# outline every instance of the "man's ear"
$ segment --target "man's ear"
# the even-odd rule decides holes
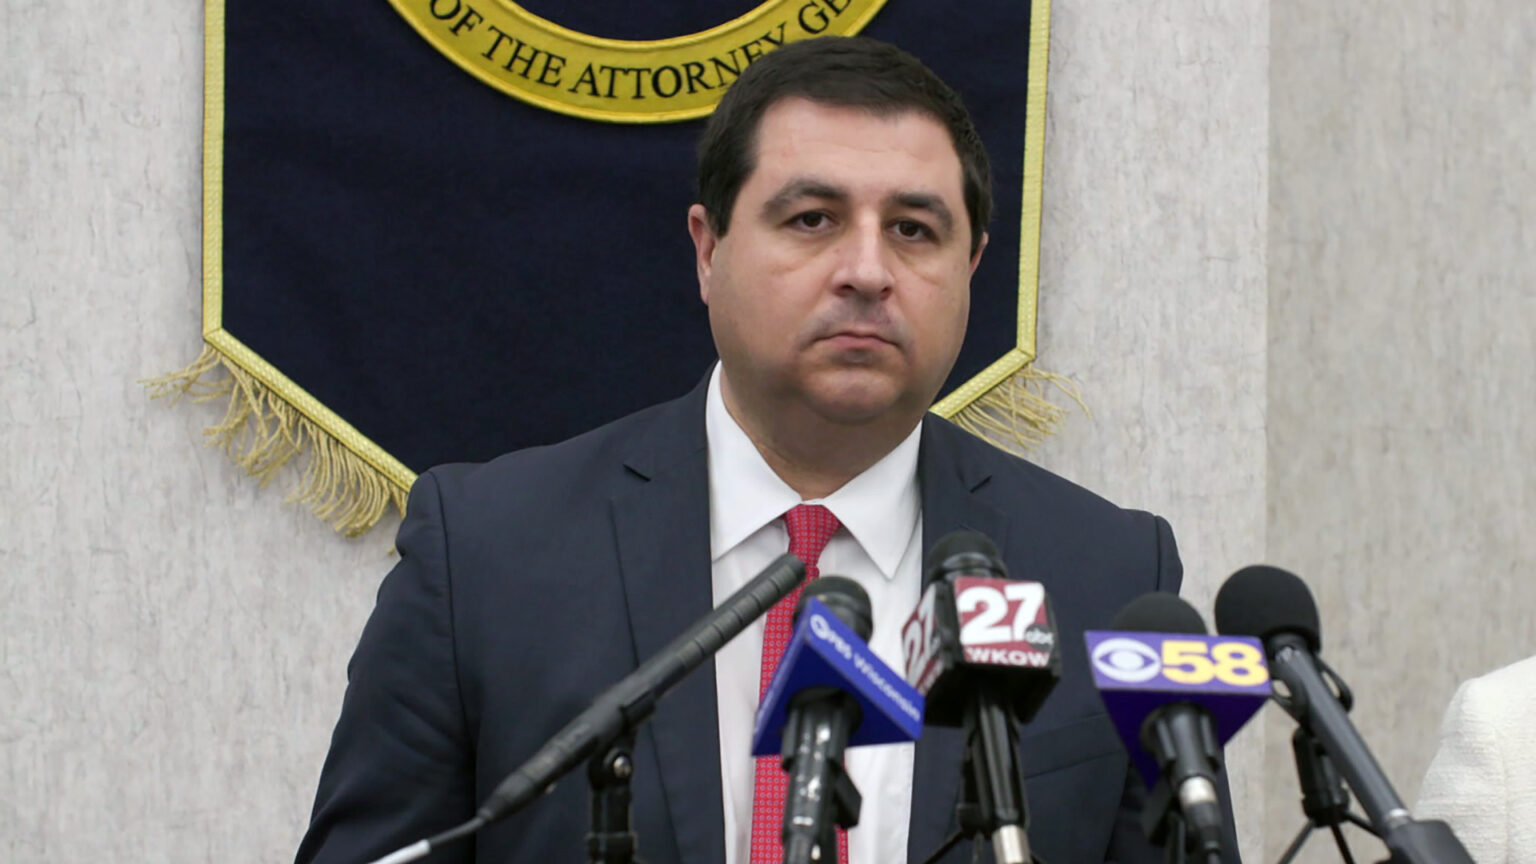
[[[974,277],[974,273],[988,244],[989,238],[989,234],[984,232],[981,237],[980,241],[975,252],[971,258],[969,268],[969,275]]]
[[[690,205],[688,212],[688,230],[695,246],[696,256],[696,268],[701,298],[707,306],[709,299],[709,290],[713,269],[713,257],[719,244],[719,238],[711,226],[708,213],[702,204]]]

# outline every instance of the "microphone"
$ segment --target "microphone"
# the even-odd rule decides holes
[[[922,732],[923,698],[872,652],[866,643],[873,628],[869,595],[854,580],[826,574],[806,585],[795,611],[796,626],[757,713],[752,745],[753,756],[779,755],[790,778],[781,834],[786,864],[804,864],[836,858],[835,825],[850,829],[858,823],[862,798],[846,773],[842,760],[846,747],[916,740]]]
[[[1276,690],[1275,701],[1314,737],[1344,776],[1376,832],[1391,850],[1393,864],[1470,864],[1473,860],[1445,822],[1415,820],[1392,786],[1320,670],[1337,679],[1318,655],[1321,645],[1318,609],[1309,589],[1299,577],[1276,567],[1257,565],[1244,568],[1231,576],[1217,594],[1215,613],[1220,632],[1259,637],[1268,652],[1270,672],[1283,687]]]
[[[1272,691],[1262,649],[1255,639],[1209,637],[1202,617],[1187,603],[1173,594],[1153,592],[1133,600],[1115,618],[1112,631],[1090,631],[1085,635],[1096,687],[1150,793],[1143,812],[1143,827],[1149,839],[1176,853],[1192,852],[1202,861],[1222,861],[1223,813],[1217,787],[1224,744],[1260,709]]]
[[[994,543],[979,533],[960,530],[937,541],[925,562],[924,593],[902,632],[907,678],[926,699],[926,724],[964,728],[966,738],[965,795],[958,809],[962,834],[989,834],[998,864],[1029,864],[1032,860],[1026,830],[1029,817],[1022,782],[1016,724],[1031,719],[1061,677],[1055,623],[1042,584],[1010,579]]]
[[[480,829],[517,811],[553,787],[558,779],[638,727],[651,714],[658,699],[804,581],[805,565],[792,555],[784,554],[650,659],[597,698],[592,705],[564,727],[488,796],[472,819],[438,835],[413,843],[377,860],[374,864],[402,864],[425,856],[444,845],[474,834]]]

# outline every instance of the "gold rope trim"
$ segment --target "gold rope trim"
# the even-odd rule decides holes
[[[391,503],[403,515],[408,492],[390,480],[247,371],[242,369],[207,343],[197,359],[182,370],[144,381],[151,398],[170,398],[172,405],[184,397],[199,403],[228,398],[223,420],[203,430],[209,446],[218,447],[264,486],[294,457],[306,452],[309,458],[297,488],[286,499],[308,505],[316,516],[331,523],[336,531],[355,538],[378,523]]]
[[[1069,410],[1050,401],[1045,394],[1047,386],[1053,387],[1070,397],[1086,415],[1091,416],[1077,384],[1065,376],[1040,369],[1031,362],[1025,365],[1011,376],[951,416],[951,421],[961,428],[1019,456],[1042,443],[1047,436],[1055,433]]]
[[[1045,398],[1048,385],[1064,393],[1091,417],[1077,384],[1066,377],[1035,367],[1039,280],[1039,265],[1051,3],[1047,0],[1036,0],[1031,9],[1029,64],[1027,83],[1022,202],[1020,218],[1018,332],[1017,346],[935,405],[933,411],[1002,449],[1021,455],[1041,444],[1047,436],[1056,433],[1068,410]]]

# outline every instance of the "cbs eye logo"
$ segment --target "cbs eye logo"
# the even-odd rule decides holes
[[[1126,638],[1111,638],[1099,644],[1094,651],[1092,659],[1095,666],[1103,675],[1124,683],[1143,683],[1156,677],[1163,670],[1160,658],[1150,647],[1139,641]]]

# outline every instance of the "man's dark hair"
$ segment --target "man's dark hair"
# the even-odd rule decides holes
[[[918,59],[896,47],[870,38],[828,36],[799,41],[775,50],[752,63],[731,86],[711,116],[698,145],[698,194],[714,232],[724,236],[740,189],[755,168],[757,136],[763,114],[776,102],[797,97],[823,104],[867,110],[881,117],[915,111],[932,117],[947,128],[962,166],[964,199],[971,226],[971,252],[974,256],[990,218],[992,199],[989,159],[973,123],[958,95]]]

